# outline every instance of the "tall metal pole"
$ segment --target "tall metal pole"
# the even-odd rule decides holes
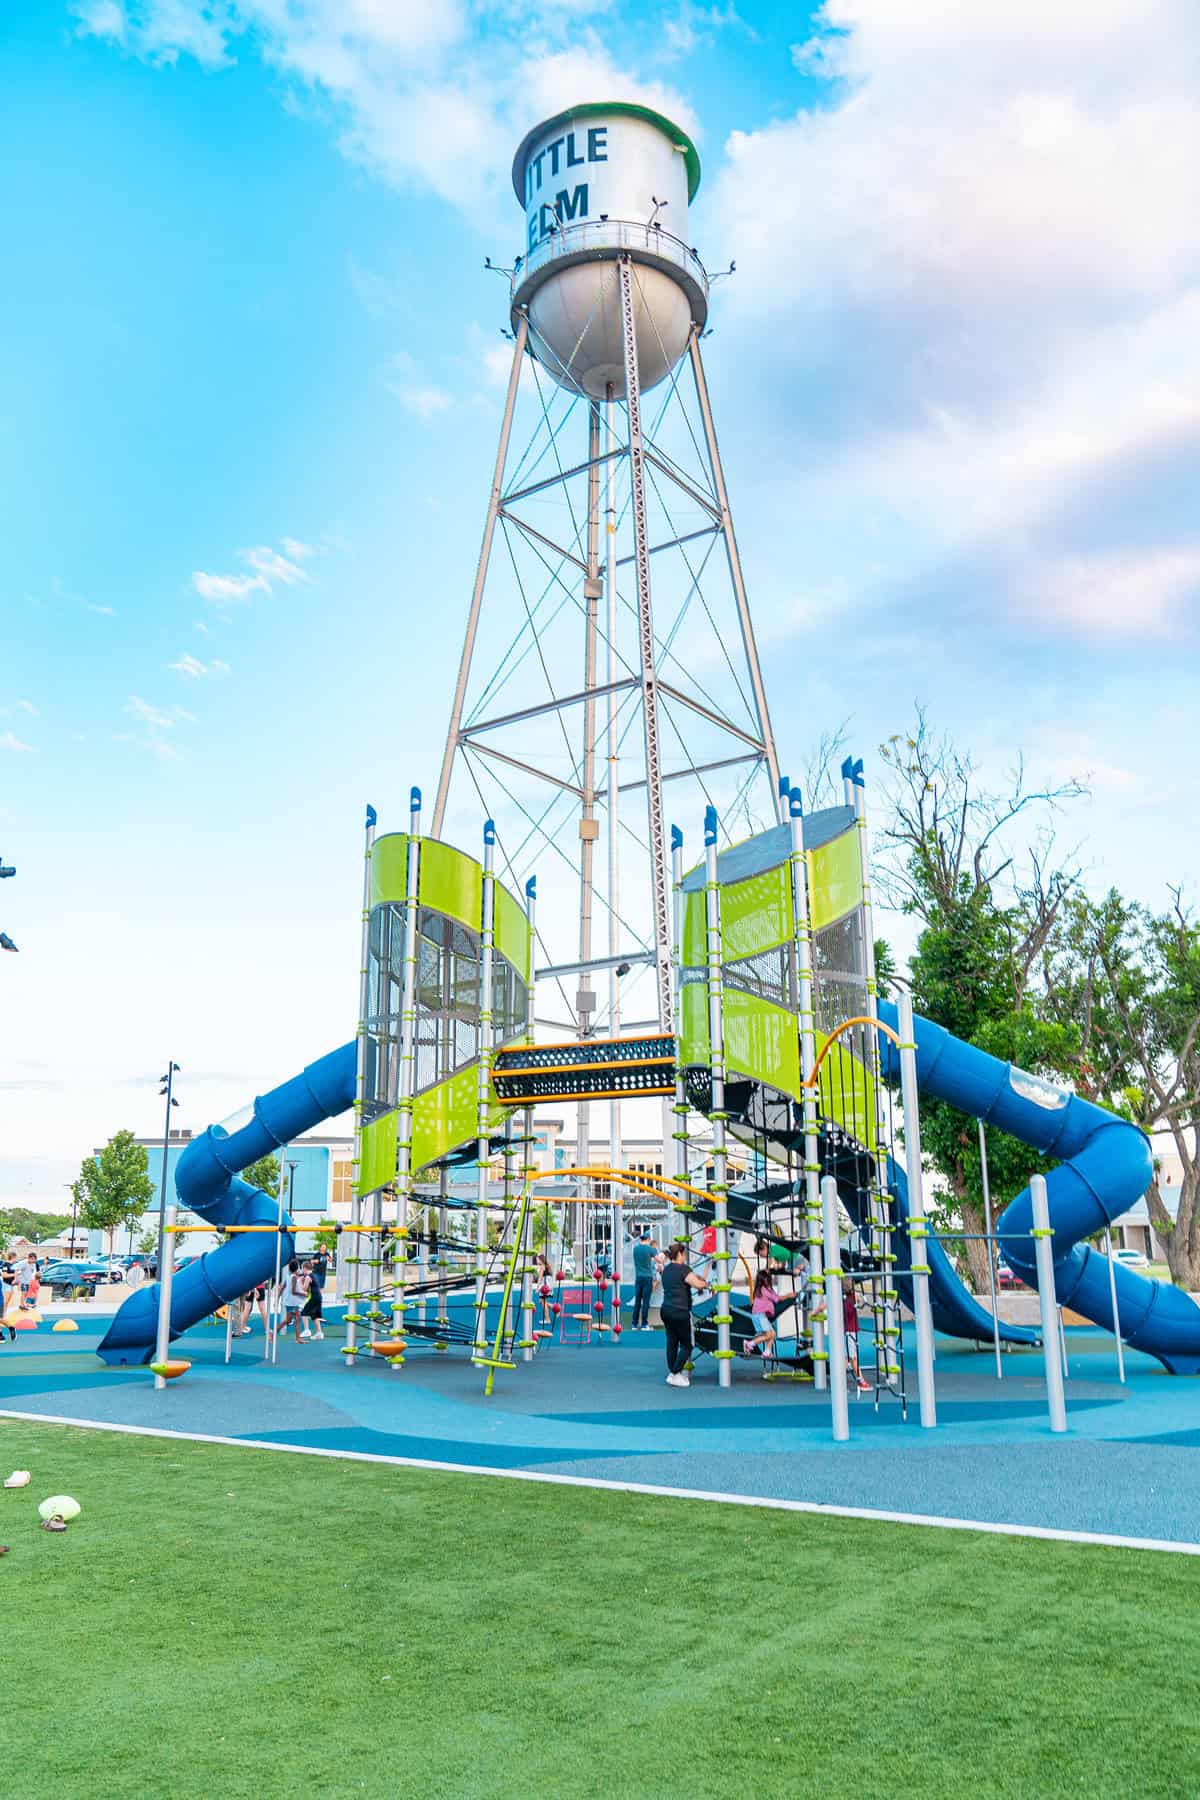
[[[606,682],[608,686],[606,732],[606,822],[609,983],[609,1036],[620,1035],[620,978],[616,972],[619,949],[619,744],[617,695],[614,687],[619,677],[617,650],[616,535],[616,446],[613,383],[606,384],[605,420],[606,440],[605,540],[606,658]],[[609,1103],[609,1167],[622,1169],[621,1102],[613,1098]],[[618,1247],[617,1273],[619,1281],[623,1273],[622,1252]]]
[[[642,430],[632,259],[623,253],[618,260],[623,333],[624,366],[629,426],[629,453],[635,554],[638,594],[637,614],[638,620],[649,843],[652,885],[654,950],[657,985],[657,1010],[659,1030],[666,1035],[672,1028],[668,857],[662,795],[655,644],[651,600],[648,530],[645,489],[645,451]]]
[[[682,947],[686,901],[682,890],[683,874],[683,833],[677,826],[671,826],[673,912],[673,933],[675,985],[674,1027],[677,1046],[682,1033]],[[688,1110],[682,1068],[677,1054],[673,1109],[674,1175],[684,1181],[688,1175],[688,1143],[687,1122]]]
[[[872,1020],[867,1048],[867,1061],[871,1079],[875,1127],[871,1202],[873,1249],[883,1276],[880,1300],[876,1302],[876,1330],[884,1349],[886,1386],[897,1385],[901,1370],[897,1350],[900,1332],[890,1200],[882,1175],[882,1149],[884,1130],[882,1107],[883,1092],[878,1030],[878,994],[875,959],[870,846],[861,762],[848,757],[842,765],[845,797],[855,816],[858,832],[862,886],[863,964],[866,986],[866,1014]]]
[[[441,837],[454,757],[457,750],[463,710],[495,528],[500,509],[506,463],[521,369],[528,336],[527,320],[523,313],[518,321],[491,490],[474,584],[433,813],[432,836]]]
[[[1052,1239],[1045,1177],[1035,1174],[1030,1181],[1030,1189],[1041,1318],[1047,1397],[1051,1433],[1061,1433],[1067,1430],[1063,1375],[1053,1260]]]
[[[282,1315],[282,1298],[279,1291],[282,1277],[282,1246],[284,1202],[285,1189],[288,1185],[287,1172],[296,1166],[285,1161],[287,1145],[281,1145],[278,1154],[280,1168],[275,1239],[274,1276],[272,1289],[268,1301],[268,1319],[273,1321],[264,1350],[264,1360],[276,1364],[279,1331]]]
[[[997,1380],[1002,1379],[1002,1360],[993,1234],[992,1210],[985,1124],[981,1118],[977,1123],[981,1165],[981,1173],[985,1215],[986,1248],[992,1317],[993,1345]]]
[[[178,1071],[180,1065],[169,1059],[165,1079],[165,1086],[162,1091],[165,1095],[165,1118],[162,1163],[160,1175],[160,1199],[157,1246],[157,1259],[160,1283],[163,1275],[164,1257],[166,1193],[171,1127],[171,1112],[173,1104],[173,1074]],[[72,1234],[74,1234],[74,1214],[73,1210]]]
[[[847,1396],[847,1362],[844,1320],[837,1183],[831,1175],[821,1181],[825,1261],[825,1286],[833,1437],[836,1442],[847,1442],[850,1436]]]
[[[807,1082],[815,1067],[816,1055],[812,944],[806,856],[803,839],[802,797],[787,785],[791,843],[790,862],[802,1079]],[[804,1129],[804,1209],[809,1262],[808,1293],[810,1315],[819,1315],[822,1275],[822,1207],[820,1183],[818,1094],[815,1085],[802,1088],[802,1117]],[[812,1328],[812,1354],[815,1389],[825,1390],[828,1380],[828,1354],[825,1328],[816,1316]]]
[[[719,1386],[729,1388],[732,1379],[730,1254],[728,1236],[728,1180],[725,1123],[725,1089],[722,938],[717,843],[719,826],[715,807],[706,808],[704,837],[706,866],[706,956],[711,1076],[710,1116],[712,1137],[714,1222],[716,1241],[713,1259],[717,1276],[712,1288],[717,1298],[717,1347],[713,1357],[717,1361]]]
[[[156,1328],[155,1362],[161,1366],[168,1360],[170,1346],[170,1311],[174,1256],[174,1244],[170,1234],[176,1220],[177,1209],[173,1205],[160,1215],[160,1248],[158,1272],[159,1289]],[[155,1390],[160,1391],[166,1387],[168,1378],[156,1372],[154,1379]]]
[[[1108,1271],[1111,1306],[1113,1314],[1113,1327],[1115,1339],[1119,1382],[1124,1385],[1125,1373],[1119,1311],[1111,1230],[1106,1226],[1104,1237]]]
[[[377,814],[369,803],[366,808],[360,963],[359,1014],[356,1048],[356,1077],[354,1111],[354,1142],[351,1189],[352,1254],[355,1259],[361,1256],[362,1195],[361,1191],[362,1145],[366,1099],[366,1057],[370,1000],[370,909],[372,860]],[[357,1344],[356,1302],[348,1302],[343,1354],[352,1362]],[[338,1282],[340,1300],[342,1296],[342,1268],[352,1266],[350,1257],[339,1259]],[[374,1065],[378,1079],[379,1059],[377,1054]],[[353,1268],[361,1265],[356,1259]]]
[[[717,501],[721,517],[721,527],[736,604],[744,652],[747,660],[758,725],[779,822],[786,816],[780,786],[778,759],[740,559],[702,360],[698,332],[693,331],[690,343],[690,358]]]
[[[396,1223],[406,1234],[413,1177],[412,1157],[416,1056],[416,1029],[419,941],[418,907],[421,852],[421,790],[414,786],[410,790],[410,812],[406,864],[405,902],[402,928],[400,1046],[397,1082]],[[402,1330],[405,1305],[404,1287],[407,1271],[407,1237],[396,1238],[397,1251],[392,1263],[392,1280],[402,1285],[392,1287],[392,1328]],[[382,1228],[374,1244],[377,1262],[384,1260]],[[402,1358],[389,1359],[391,1366],[402,1366]],[[382,1227],[382,1208],[376,1217]],[[372,1330],[372,1342],[379,1334]]]
[[[587,966],[592,956],[592,941],[595,844],[600,830],[596,814],[596,700],[590,697],[583,704],[582,797],[579,824],[580,852],[580,918],[579,951],[581,970],[576,997],[580,1040],[592,1034],[595,996]],[[587,531],[587,566],[584,581],[585,638],[584,657],[584,692],[591,697],[596,685],[598,622],[598,604],[603,588],[600,572],[600,411],[597,402],[590,403],[588,416]],[[577,1106],[577,1166],[584,1168],[590,1166],[590,1102],[582,1099]],[[578,1258],[583,1206],[576,1203],[574,1235]],[[587,1185],[585,1181],[580,1196],[586,1203]]]
[[[908,1196],[908,1216],[917,1351],[920,1421],[924,1429],[937,1426],[934,1379],[933,1332],[929,1288],[930,1269],[927,1259],[926,1245],[929,1235],[925,1215],[916,1058],[916,1047],[911,994],[903,987],[898,993],[899,1050]]]
[[[480,980],[480,1028],[477,1094],[477,1145],[475,1312],[474,1340],[475,1354],[480,1353],[486,1342],[486,1293],[488,1266],[489,1172],[491,1092],[491,1073],[494,1049],[492,1021],[495,881],[494,870],[495,824],[489,819],[485,821],[482,890]]]

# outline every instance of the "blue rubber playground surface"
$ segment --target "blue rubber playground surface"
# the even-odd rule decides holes
[[[281,1340],[277,1365],[266,1363],[259,1319],[253,1337],[238,1339],[227,1367],[223,1325],[198,1326],[174,1347],[194,1365],[185,1377],[157,1393],[146,1369],[105,1368],[93,1354],[107,1322],[79,1309],[77,1333],[51,1333],[49,1321],[0,1349],[0,1412],[209,1435],[225,1439],[700,1492],[1192,1543],[1200,1538],[1200,1381],[1168,1376],[1151,1358],[1126,1351],[1126,1386],[1118,1385],[1113,1340],[1089,1328],[1068,1330],[1068,1434],[1057,1439],[1049,1433],[1040,1351],[1006,1353],[998,1383],[991,1354],[942,1337],[937,1342],[938,1429],[923,1432],[917,1418],[913,1347],[907,1346],[910,1405],[906,1424],[896,1401],[850,1400],[851,1443],[832,1444],[828,1398],[797,1382],[764,1382],[757,1362],[738,1361],[731,1390],[718,1389],[714,1362],[700,1358],[688,1391],[666,1387],[661,1334],[631,1334],[589,1346],[544,1346],[533,1364],[498,1373],[492,1398],[464,1352],[411,1351],[402,1370],[360,1356],[348,1369],[338,1353],[342,1330],[331,1320],[324,1343]]]

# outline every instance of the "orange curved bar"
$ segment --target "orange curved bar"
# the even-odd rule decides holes
[[[802,1080],[801,1086],[806,1088],[816,1086],[822,1064],[835,1041],[844,1033],[858,1026],[868,1026],[882,1032],[894,1043],[897,1048],[901,1048],[901,1041],[897,1032],[881,1021],[867,1016],[856,1016],[842,1022],[830,1034],[818,1055],[811,1074]]]

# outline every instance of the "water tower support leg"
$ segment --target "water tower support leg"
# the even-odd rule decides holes
[[[464,641],[433,812],[431,836],[441,836],[454,758],[458,745],[462,716],[495,526],[499,513],[517,392],[528,335],[527,321],[523,315],[518,324],[491,490]]]

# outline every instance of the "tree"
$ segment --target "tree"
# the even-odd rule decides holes
[[[1000,793],[982,786],[974,761],[932,730],[920,708],[912,734],[892,736],[879,750],[888,773],[884,822],[879,833],[877,879],[884,898],[923,924],[909,969],[916,1011],[992,1055],[1052,1078],[1072,1074],[1079,1049],[1074,1021],[1042,1017],[1033,988],[1041,958],[1079,881],[1073,862],[1057,855],[1049,815],[1084,791],[1079,781],[1031,790],[1020,762]],[[924,1152],[947,1186],[950,1202],[946,1221],[976,1235],[985,1229],[978,1125],[944,1102],[921,1097],[921,1129]],[[993,1129],[987,1139],[990,1184],[997,1213],[1043,1164],[1020,1142]],[[976,1238],[966,1240],[961,1256],[978,1291],[988,1284],[988,1251]]]
[[[19,1207],[0,1209],[0,1250],[6,1250],[14,1239],[21,1238],[37,1243],[58,1234],[66,1223],[68,1215],[50,1213]]]
[[[122,1225],[132,1230],[138,1224],[153,1195],[153,1188],[148,1175],[148,1160],[145,1148],[135,1143],[132,1131],[122,1129],[114,1135],[95,1158],[85,1158],[72,1190],[78,1205],[80,1222],[89,1229],[108,1233],[108,1254],[112,1255],[114,1234]]]
[[[1151,1224],[1166,1247],[1168,1266],[1175,1283],[1190,1290],[1200,1289],[1200,924],[1177,890],[1172,890],[1170,908],[1159,914],[1127,901],[1112,889],[1098,904],[1078,895],[1044,953],[1042,965],[1047,1010],[1076,1028],[1081,1046],[1078,1086],[1085,1095],[1133,1120],[1148,1132],[1169,1131],[1181,1164],[1182,1178],[1178,1212],[1173,1221],[1162,1199],[1157,1168],[1146,1197]]]
[[[278,1198],[280,1187],[280,1158],[272,1152],[259,1158],[241,1172],[241,1179],[249,1184],[265,1192],[272,1198]]]

